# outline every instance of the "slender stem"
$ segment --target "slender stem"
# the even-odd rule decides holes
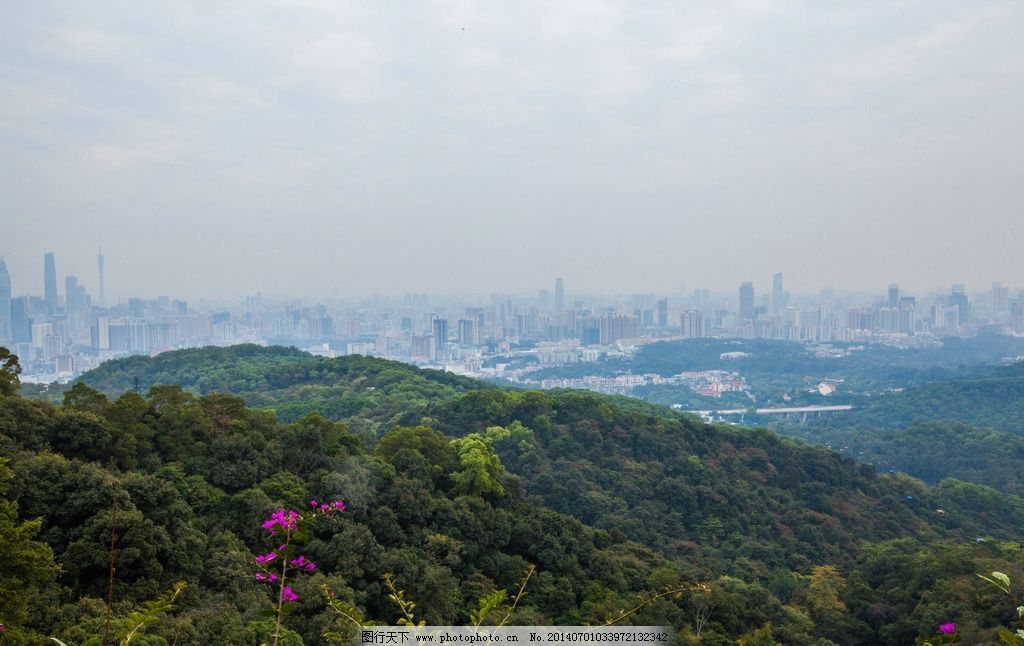
[[[499,627],[504,626],[515,609],[522,597],[526,586],[529,580],[534,573],[536,568],[533,564],[530,564],[527,569],[517,594],[505,615],[498,624]]]
[[[283,598],[287,568],[287,559],[284,554],[285,550],[290,543],[291,528],[286,527],[285,532],[285,549],[280,550],[281,554],[281,570],[278,599],[276,609],[276,620],[275,629],[273,637],[273,645],[277,646],[279,641],[282,618]]]
[[[695,587],[687,586],[666,590],[643,601],[627,611],[621,612],[619,616],[609,620],[601,626],[610,626],[624,619],[664,597],[690,591],[707,591],[706,584],[698,584]]]

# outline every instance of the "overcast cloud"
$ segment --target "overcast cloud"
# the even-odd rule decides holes
[[[559,274],[573,290],[667,292],[688,286],[733,289],[743,280],[766,288],[772,272],[783,271],[792,290],[843,287],[881,290],[891,281],[919,290],[961,281],[983,290],[994,280],[1022,288],[1020,252],[1024,236],[1024,7],[1022,2],[547,2],[91,2],[7,2],[0,27],[0,254],[6,257],[15,293],[42,293],[42,253],[55,251],[59,275],[74,274],[96,294],[96,246],[106,254],[108,299],[130,295],[239,296],[250,293],[326,296],[369,293],[530,291],[550,287]]]

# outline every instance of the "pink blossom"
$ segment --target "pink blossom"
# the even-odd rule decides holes
[[[346,508],[345,503],[341,500],[337,500],[332,503],[334,508],[340,511],[344,511]]]
[[[272,514],[270,518],[262,523],[262,528],[268,530],[272,535],[276,535],[278,530],[293,531],[296,529],[299,516],[294,510],[279,509]]]
[[[257,563],[264,564],[272,560],[277,557],[277,553],[272,552],[265,554],[256,556],[255,560]]]
[[[955,633],[957,628],[955,623],[946,623],[939,626],[939,630],[941,634],[951,634]]]
[[[282,589],[281,595],[281,601],[282,603],[297,601],[299,597],[292,589],[291,587],[287,586]]]

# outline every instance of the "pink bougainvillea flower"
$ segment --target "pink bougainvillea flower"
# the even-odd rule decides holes
[[[289,585],[283,588],[281,595],[281,602],[290,602],[297,601],[299,597],[295,593]]]
[[[279,531],[291,531],[296,530],[299,516],[294,510],[279,509],[272,514],[270,518],[262,523],[262,527],[270,532],[271,535],[275,535]]]
[[[265,554],[256,556],[255,559],[256,562],[262,564],[267,563],[277,557],[277,554],[273,552]]]
[[[955,633],[957,628],[955,623],[946,623],[939,626],[939,630],[941,634],[951,634]]]

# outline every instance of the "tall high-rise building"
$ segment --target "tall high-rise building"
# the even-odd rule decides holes
[[[1009,313],[1009,289],[1003,286],[998,282],[994,282],[992,289],[992,314],[995,316],[1004,316]]]
[[[600,344],[607,345],[622,339],[629,339],[639,336],[640,319],[636,316],[620,315],[609,315],[598,318],[599,340]]]
[[[9,274],[3,257],[0,257],[0,341],[6,342],[12,339],[11,294],[11,283]]]
[[[104,278],[104,257],[100,246],[97,257],[99,276],[99,307],[106,307],[105,299]]]
[[[755,301],[754,288],[751,282],[746,282],[741,284],[739,291],[739,318],[746,320],[753,319],[755,311]]]
[[[458,322],[458,329],[459,343],[465,345],[478,345],[479,341],[477,319],[460,319]]]
[[[110,342],[109,319],[105,316],[99,316],[92,325],[90,331],[91,344],[94,349],[101,350],[110,350]]]
[[[559,319],[559,321],[564,314],[565,304],[565,296],[563,278],[557,277],[555,283],[555,293],[554,298],[555,314]]]
[[[75,312],[86,312],[89,308],[89,301],[84,287],[78,284],[77,278],[73,276],[67,276],[65,282],[65,308],[68,313]]]
[[[660,299],[657,303],[657,324],[660,329],[666,329],[668,326],[668,298],[664,299]]]
[[[899,285],[894,283],[889,285],[888,290],[888,308],[897,308],[899,304]]]
[[[916,327],[916,298],[908,296],[902,296],[899,300],[899,331],[906,334],[914,334]]]
[[[11,321],[11,332],[10,336],[13,343],[29,343],[32,339],[31,334],[32,320],[29,316],[30,308],[29,298],[25,296],[11,299],[10,305]]]
[[[44,298],[48,311],[51,315],[55,313],[58,305],[57,284],[54,255],[51,251],[44,254]]]
[[[948,306],[957,306],[959,315],[959,324],[964,326],[970,318],[970,304],[968,298],[965,293],[965,288],[963,284],[954,284],[952,287],[952,292],[949,297],[948,302]]]
[[[437,357],[443,352],[448,341],[448,323],[447,319],[441,318],[434,318],[432,324],[432,328],[434,340],[434,349]]]
[[[680,315],[681,329],[681,334],[683,338],[703,338],[705,335],[704,321],[702,313],[696,310],[687,310]]]
[[[772,280],[772,294],[771,307],[773,312],[778,312],[785,308],[784,295],[783,274],[780,272],[774,274]]]

